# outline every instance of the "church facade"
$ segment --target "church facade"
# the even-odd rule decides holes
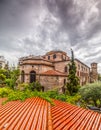
[[[65,84],[67,81],[67,77],[69,73],[69,70],[68,65],[70,62],[70,58],[67,54],[66,52],[58,50],[59,51],[51,51],[46,53],[45,55],[41,56],[35,56],[31,55],[26,57],[23,57],[19,59],[19,66],[21,74],[20,76],[20,80],[21,82],[30,83],[37,81],[39,81],[44,88],[45,91],[50,90],[57,88],[60,90],[63,88],[64,88]],[[83,85],[90,82],[90,67],[89,67],[85,64],[79,60],[77,59],[75,59],[76,66],[77,70],[76,75],[79,77],[80,81],[80,85]]]

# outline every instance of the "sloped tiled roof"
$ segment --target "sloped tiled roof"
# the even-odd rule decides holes
[[[53,130],[101,130],[101,115],[96,112],[79,107],[69,104],[59,101],[55,101],[57,100],[54,101],[56,105],[52,107],[52,116]]]
[[[67,76],[67,75],[63,73],[56,70],[49,70],[40,74],[43,75],[47,75],[60,76]]]
[[[38,98],[30,98],[32,99],[27,99],[26,101],[22,103],[19,101],[14,101],[10,102],[3,106],[2,107],[0,110],[0,130],[6,130],[4,129],[11,130],[47,130],[50,124],[48,124],[47,120],[50,120],[51,122],[51,118],[47,116],[51,113],[49,112],[50,104],[48,102],[42,99]]]
[[[101,130],[101,115],[95,112],[78,107],[73,105],[56,100],[52,101],[56,104],[53,106],[52,106],[46,101],[40,98],[30,98],[23,102],[19,101],[12,101],[2,106],[0,106],[0,130]],[[1,103],[1,99],[0,101]]]

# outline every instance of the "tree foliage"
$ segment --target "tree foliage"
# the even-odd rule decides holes
[[[58,93],[58,91],[56,90],[52,91],[42,92],[36,90],[32,91],[29,87],[25,89],[20,90],[18,89],[19,90],[14,89],[16,90],[9,88],[11,87],[3,87],[5,88],[0,88],[0,97],[5,97],[7,98],[6,102],[14,100],[19,100],[23,101],[28,98],[34,97],[38,97],[42,98],[46,100],[52,104],[53,104],[52,99],[60,100],[63,101],[68,102],[72,104],[76,104],[77,106],[77,102],[80,100],[81,96],[77,94],[78,95],[72,96],[70,96]],[[27,84],[24,86],[28,86]]]
[[[15,86],[20,73],[19,69],[13,69],[15,70],[9,69],[8,70],[8,66],[6,69],[0,69],[0,83],[1,85],[5,84],[14,89],[14,85]]]
[[[71,63],[69,65],[69,72],[67,84],[67,90],[68,90],[70,95],[73,95],[75,92],[76,94],[79,88],[79,79],[76,75],[76,65],[75,64],[73,51],[71,50],[72,57],[71,58]]]
[[[8,76],[8,71],[4,69],[0,69],[0,87],[2,87],[5,82],[5,81]]]
[[[98,81],[101,81],[101,74],[98,74]]]
[[[42,87],[44,87],[39,83],[41,82],[35,81],[37,82],[30,83],[26,83],[18,84],[17,89],[20,90],[25,90],[29,89],[31,91],[42,91]]]
[[[10,74],[9,78],[6,79],[5,82],[7,85],[13,89],[14,89],[14,88],[16,85],[18,78],[20,74],[20,73],[19,69],[13,69],[15,70],[10,70],[9,73]]]
[[[92,105],[97,107],[101,107],[101,82],[94,82],[96,83],[89,84],[84,86],[80,88],[80,93],[82,98],[86,103],[87,104]]]

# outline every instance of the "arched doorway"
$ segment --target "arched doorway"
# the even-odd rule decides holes
[[[63,85],[62,90],[63,94],[65,94],[66,89]]]
[[[44,87],[42,85],[42,92],[44,92]]]
[[[30,74],[30,83],[37,81],[36,80],[36,72],[35,71],[31,71]]]
[[[25,82],[25,72],[23,70],[21,73],[21,81],[22,83]]]

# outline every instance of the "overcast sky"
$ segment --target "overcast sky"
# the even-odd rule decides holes
[[[70,55],[70,49],[71,47],[74,51],[75,57],[82,61],[88,65],[92,62],[97,62],[98,64],[98,69],[101,74],[101,0],[0,0],[0,55],[3,55],[11,64],[13,63],[17,63],[18,58],[24,56],[32,54],[35,55],[42,55],[46,53],[48,51],[56,49],[62,50],[66,52]]]

